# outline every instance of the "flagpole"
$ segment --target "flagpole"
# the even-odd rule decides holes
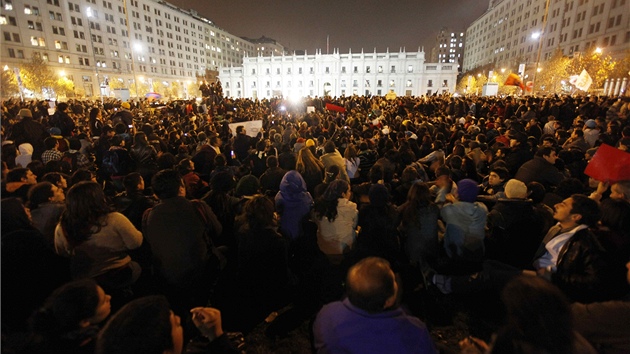
[[[329,35],[327,35],[327,43],[326,47],[327,51],[327,54],[329,54]]]

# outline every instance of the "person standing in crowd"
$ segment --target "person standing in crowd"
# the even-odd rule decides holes
[[[66,102],[57,103],[55,114],[51,117],[49,122],[50,126],[60,129],[60,135],[63,137],[68,137],[72,135],[76,128],[76,125],[73,119],[67,114],[68,105]]]
[[[39,158],[45,149],[44,140],[49,134],[41,123],[33,119],[32,111],[27,108],[23,108],[18,112],[18,116],[22,119],[14,125],[12,131],[11,138],[18,146],[24,143],[29,143],[33,148],[33,155],[35,158]]]

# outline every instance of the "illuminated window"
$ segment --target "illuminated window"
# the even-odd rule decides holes
[[[32,36],[31,39],[31,45],[36,46],[38,45],[37,37]]]

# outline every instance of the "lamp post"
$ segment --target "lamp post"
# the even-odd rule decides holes
[[[96,59],[96,53],[94,43],[96,41],[94,41],[91,29],[92,27],[90,20],[91,19],[96,17],[91,8],[87,6],[86,14],[88,18],[88,27],[90,38],[92,45],[92,50],[94,63],[95,67],[97,87],[99,94],[101,98],[101,103],[104,104],[104,100],[103,97],[100,83],[100,79],[97,60]]]

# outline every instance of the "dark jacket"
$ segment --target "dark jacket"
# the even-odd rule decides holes
[[[544,185],[547,190],[558,185],[563,180],[563,176],[557,168],[542,157],[537,156],[531,160],[524,163],[518,170],[515,176],[516,179],[526,184],[535,181]]]
[[[22,120],[14,125],[12,131],[11,138],[17,146],[24,143],[29,143],[34,147],[33,156],[34,158],[38,158],[45,149],[44,139],[49,136],[44,127],[40,123],[33,120],[33,118],[27,117],[23,117]]]
[[[156,151],[154,147],[150,145],[145,146],[141,145],[135,145],[130,149],[130,154],[131,158],[135,161],[136,165],[136,171],[144,176],[150,174],[157,172],[157,155]]]
[[[488,233],[485,242],[485,258],[494,259],[521,269],[530,268],[532,260],[544,236],[543,225],[543,220],[535,210],[531,200],[513,199],[499,199],[488,215],[487,222]]]
[[[510,149],[509,153],[504,159],[506,166],[510,173],[510,175],[514,176],[518,170],[520,166],[521,166],[528,161],[532,159],[533,155],[531,151],[525,147],[516,146]]]
[[[558,257],[557,270],[552,276],[552,282],[560,288],[567,296],[571,300],[586,303],[607,300],[608,294],[604,280],[606,277],[605,271],[607,267],[605,259],[605,251],[592,232],[586,228],[577,232],[567,242],[563,247]]]
[[[239,161],[243,161],[248,155],[248,151],[251,146],[251,137],[244,134],[237,134],[234,139],[233,146],[234,151]]]

